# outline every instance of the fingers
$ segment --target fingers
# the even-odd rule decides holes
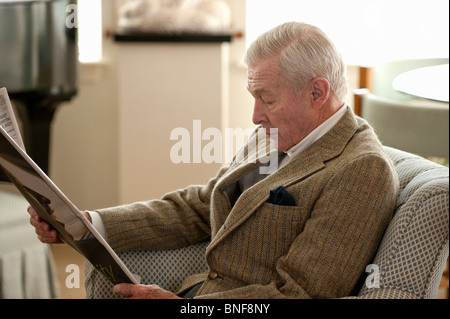
[[[139,286],[134,285],[132,284],[122,283],[114,286],[113,291],[114,293],[122,295],[126,298],[129,299],[146,299],[146,298],[142,296],[139,290]]]
[[[156,285],[137,285],[122,283],[123,284],[118,284],[114,286],[113,292],[124,296],[129,299],[182,299],[171,292],[167,291]]]
[[[113,291],[114,293],[123,295],[123,296],[127,297],[131,297],[133,294],[133,286],[135,285],[123,283],[122,284],[118,284],[114,286]]]
[[[40,222],[40,219],[38,215],[35,211],[33,207],[32,206],[28,206],[27,211],[30,214],[31,218],[35,218],[39,219]]]
[[[38,238],[41,242],[49,244],[58,243],[63,242],[59,239],[57,231],[51,228],[51,226],[46,222],[41,220],[41,219],[35,211],[30,205],[27,210],[30,215],[30,223],[35,229]]]

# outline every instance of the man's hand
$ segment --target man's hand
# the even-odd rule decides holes
[[[167,291],[156,285],[138,285],[122,283],[123,284],[118,284],[114,286],[114,293],[124,295],[128,299],[183,299],[171,292]]]
[[[30,224],[35,227],[35,231],[37,235],[39,240],[43,243],[52,244],[64,242],[58,237],[58,232],[54,229],[46,222],[41,219],[33,208],[30,205],[27,210],[30,215]]]
[[[58,237],[58,232],[54,229],[46,222],[42,220],[30,205],[27,210],[30,215],[30,224],[35,227],[35,231],[37,235],[39,240],[43,243],[51,244],[62,243],[64,242]],[[88,212],[82,212],[88,219],[92,224],[92,220]]]

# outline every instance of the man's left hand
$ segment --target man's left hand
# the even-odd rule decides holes
[[[122,283],[123,284],[118,284],[114,286],[114,293],[124,295],[128,299],[183,299],[171,292],[167,291],[163,289],[157,285],[138,285]]]

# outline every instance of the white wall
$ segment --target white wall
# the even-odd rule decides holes
[[[253,107],[253,99],[247,90],[247,78],[246,69],[243,63],[243,59],[246,48],[246,39],[244,33],[244,37],[238,38],[234,38],[230,48],[230,83],[229,90],[230,94],[229,99],[229,110],[228,123],[226,123],[225,127],[236,128],[234,127],[245,128],[252,127],[253,125],[251,118]],[[246,24],[246,18],[245,1],[239,0],[229,0],[230,5],[232,12],[232,28],[236,31],[245,32]]]
[[[103,45],[106,65],[82,66],[81,71],[81,78],[78,95],[72,101],[61,106],[56,113],[53,121],[51,147],[49,175],[61,189],[79,209],[93,209],[117,204],[117,166],[118,156],[117,133],[117,87],[116,48],[112,41],[105,39]],[[115,24],[115,14],[113,1],[103,0],[103,23],[104,29],[113,29]]]
[[[214,128],[216,132],[222,128],[223,115],[228,108],[228,75],[229,47],[228,43],[122,43],[117,44],[118,50],[119,136],[119,202],[123,204],[151,198],[159,198],[168,192],[194,184],[204,184],[216,174],[222,164],[221,157],[222,144],[219,137],[202,136],[208,128]],[[207,145],[214,146],[214,151],[210,150]]]

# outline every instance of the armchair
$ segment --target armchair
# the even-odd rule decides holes
[[[449,169],[418,156],[389,147],[384,147],[394,163],[400,179],[400,190],[395,214],[385,234],[372,264],[377,265],[379,270],[379,285],[374,286],[365,284],[361,288],[358,295],[345,297],[353,299],[416,299],[420,298],[429,299],[435,298],[449,252]],[[166,289],[174,291],[179,287],[183,279],[188,275],[201,272],[207,269],[204,252],[208,242],[172,251],[154,251],[124,252],[119,255],[132,272],[140,276],[143,284],[157,284]],[[87,298],[120,298],[112,292],[112,285],[87,262],[85,269]]]

